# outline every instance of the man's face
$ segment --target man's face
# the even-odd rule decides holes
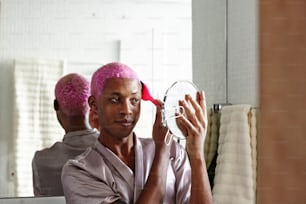
[[[103,136],[109,136],[114,137],[119,139],[124,138],[128,136],[132,133],[135,126],[138,121],[140,115],[141,95],[141,86],[139,81],[134,79],[113,78],[111,79],[107,79],[104,87],[103,92],[97,102],[98,113],[101,132]]]

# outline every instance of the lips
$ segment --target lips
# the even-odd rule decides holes
[[[133,125],[133,120],[129,119],[125,119],[121,120],[117,120],[116,123],[121,125],[125,127]]]

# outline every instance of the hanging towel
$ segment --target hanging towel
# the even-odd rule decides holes
[[[208,119],[207,134],[205,139],[204,148],[204,154],[206,163],[207,171],[211,187],[212,189],[214,185],[213,181],[214,181],[216,162],[217,154],[217,148],[219,135],[220,117],[220,112],[215,112],[212,108],[209,110]]]
[[[209,168],[214,158],[217,153],[217,149],[219,133],[220,113],[216,113],[212,110],[214,109],[210,109],[209,112],[208,117],[208,121],[207,134],[205,139],[204,150],[205,159],[207,168]]]
[[[213,199],[215,204],[255,204],[254,173],[255,175],[254,169],[253,158],[255,153],[252,149],[252,145],[251,141],[254,140],[251,136],[252,130],[255,138],[256,131],[254,130],[255,126],[253,125],[255,117],[251,116],[252,114],[250,105],[233,105],[223,107],[221,111],[220,126],[220,134],[218,142],[218,154],[215,174],[213,192]]]
[[[16,172],[14,177],[16,185],[16,196],[25,196],[29,195],[33,192],[32,185],[32,176],[31,163],[34,153],[37,149],[41,149],[43,145],[48,146],[55,142],[55,139],[62,139],[63,131],[59,125],[53,107],[54,93],[54,89],[56,82],[63,74],[63,62],[60,60],[23,59],[22,59],[14,59],[13,76],[13,80],[14,84],[13,88],[14,92],[13,103],[13,119],[14,131],[12,136],[15,150],[14,153],[13,165],[10,165],[15,168],[10,172]]]
[[[253,188],[256,195],[256,188],[257,170],[257,136],[256,138],[257,132],[256,114],[256,110],[255,108],[251,108],[251,110],[249,113],[249,123],[250,127],[251,145],[252,164],[253,178]]]

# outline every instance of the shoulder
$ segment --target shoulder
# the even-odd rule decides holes
[[[90,175],[93,170],[92,166],[93,166],[93,158],[95,154],[95,150],[94,152],[91,147],[84,152],[78,156],[73,159],[68,160],[64,165],[62,171],[62,181],[63,185],[71,183],[75,183],[75,181],[82,181],[83,179],[87,180],[90,176]],[[100,158],[96,158],[97,161]]]
[[[81,154],[77,156],[73,159],[68,160],[66,164],[65,163],[64,168],[72,168],[87,169],[91,169],[95,166],[100,166],[103,162],[104,164],[103,158],[99,155],[100,154],[96,151],[91,147],[90,147]],[[97,165],[94,165],[95,164]]]
[[[105,162],[104,158],[94,147],[90,147],[84,152],[73,159],[68,160],[65,164],[63,168],[62,175],[62,177],[69,176],[73,175],[73,177],[81,177],[88,176],[92,178],[96,178],[104,180],[112,175],[112,173]]]
[[[55,152],[57,152],[57,150],[61,148],[62,144],[61,142],[57,142],[55,143],[51,146],[47,148],[45,148],[41,150],[39,150],[34,153],[34,157],[33,160],[37,160],[44,159],[44,160],[49,158],[53,158],[59,155],[54,155]]]
[[[90,186],[94,189],[105,189],[105,186],[111,187],[115,181],[112,170],[111,170],[101,154],[93,147],[90,147],[85,152],[73,159],[68,160],[63,167],[62,172],[61,178],[63,187],[66,191],[78,192],[81,187],[85,185]],[[71,184],[72,183],[75,185],[71,186]]]

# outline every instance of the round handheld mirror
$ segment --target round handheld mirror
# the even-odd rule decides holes
[[[196,94],[198,90],[198,89],[194,83],[187,81],[176,81],[168,88],[166,92],[163,100],[162,117],[162,121],[163,125],[168,127],[168,128],[174,136],[180,139],[185,139],[185,137],[177,125],[175,113],[179,112],[183,114],[185,113],[184,108],[178,105],[178,101],[184,99],[186,94],[188,94],[195,99],[196,99]]]

